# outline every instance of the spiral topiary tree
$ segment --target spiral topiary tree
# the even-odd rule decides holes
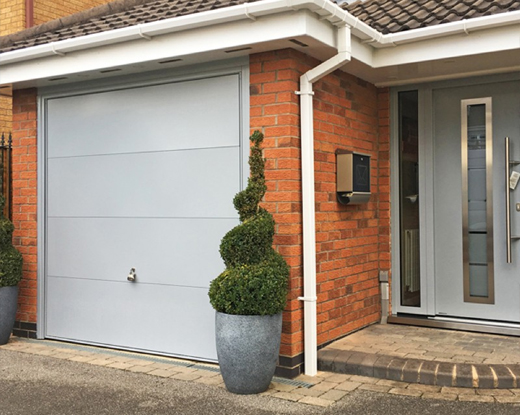
[[[20,281],[22,277],[22,256],[18,250],[12,245],[12,235],[14,230],[14,226],[10,220],[4,216],[5,199],[3,195],[0,195],[0,287],[11,286],[16,286]]]
[[[227,233],[221,241],[220,254],[227,268],[210,284],[209,295],[211,304],[216,311],[227,314],[240,315],[272,315],[280,313],[285,308],[288,286],[289,267],[281,255],[272,248],[275,223],[271,214],[259,206],[267,188],[265,182],[265,161],[262,156],[261,144],[263,140],[263,134],[256,130],[250,138],[253,145],[249,159],[251,173],[247,187],[236,195],[233,201],[238,212],[241,223]]]

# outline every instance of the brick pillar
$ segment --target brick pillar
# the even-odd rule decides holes
[[[314,84],[314,138],[316,222],[318,343],[320,347],[363,327],[379,321],[381,308],[378,278],[379,270],[390,268],[388,90],[377,90],[374,85],[341,71],[335,71]],[[264,155],[267,161],[266,174],[268,188],[264,205],[273,215],[277,223],[275,246],[291,266],[290,293],[284,319],[280,364],[287,370],[279,373],[291,376],[302,369],[303,349],[303,304],[296,298],[303,294],[300,136],[299,125],[299,98],[295,93],[299,88],[299,76],[320,62],[294,50],[283,50],[250,56],[251,88],[250,124],[252,129],[261,129],[266,136]],[[341,206],[336,199],[336,163],[335,152],[337,148],[371,154],[371,195],[369,204]]]
[[[295,93],[299,88],[299,77],[307,67],[302,62],[303,55],[290,49],[253,55],[250,58],[250,121],[251,131],[258,129],[265,133],[264,156],[266,160],[266,180],[268,188],[263,205],[273,216],[276,222],[275,247],[284,257],[291,268],[290,281],[290,289],[287,306],[283,318],[283,327],[280,362],[277,374],[289,377],[293,377],[300,373],[303,360],[303,305],[297,298],[302,295],[302,231],[301,166],[299,119],[299,99]]]
[[[13,91],[13,163],[12,167],[13,175],[13,222],[15,229],[13,236],[13,243],[23,255],[23,278],[20,284],[18,311],[14,333],[19,336],[30,337],[35,337],[37,310],[37,89],[32,89]]]

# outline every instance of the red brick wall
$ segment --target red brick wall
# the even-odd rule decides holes
[[[379,269],[390,269],[388,99],[388,92],[340,71],[336,71],[314,84],[315,174],[318,316],[318,344],[324,344],[379,320],[380,316]],[[266,178],[269,187],[265,199],[265,207],[272,212],[277,223],[275,245],[291,265],[291,276],[289,300],[284,319],[281,355],[294,356],[303,352],[303,306],[297,297],[302,295],[302,247],[301,184],[299,114],[299,98],[295,93],[299,88],[299,76],[319,62],[293,50],[282,50],[250,56],[251,84],[251,130],[260,129],[265,135]],[[338,148],[358,151],[372,155],[371,181],[372,195],[369,203],[356,206],[343,206],[336,202],[335,150]]]
[[[18,313],[16,319],[18,321],[36,323],[37,277],[37,123],[36,90],[31,88],[26,90],[14,91],[13,98],[13,163],[12,167],[13,177],[13,223],[15,227],[13,242],[22,254],[24,259],[23,270],[23,278],[20,284]]]

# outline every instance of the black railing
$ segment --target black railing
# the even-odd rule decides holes
[[[10,132],[7,137],[2,132],[0,142],[0,168],[1,172],[0,177],[0,192],[5,198],[4,216],[10,219],[12,219],[12,169],[12,135]]]

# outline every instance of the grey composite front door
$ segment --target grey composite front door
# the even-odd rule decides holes
[[[437,89],[433,91],[434,159],[434,247],[435,309],[437,315],[510,322],[520,322],[520,242],[510,237],[512,263],[507,263],[507,223],[506,192],[510,192],[511,235],[520,235],[520,213],[516,209],[516,203],[520,202],[520,187],[510,191],[506,183],[507,171],[520,170],[513,160],[520,160],[520,81],[509,81],[487,84]],[[505,137],[510,137],[511,147],[510,162],[506,162],[506,153]]]

